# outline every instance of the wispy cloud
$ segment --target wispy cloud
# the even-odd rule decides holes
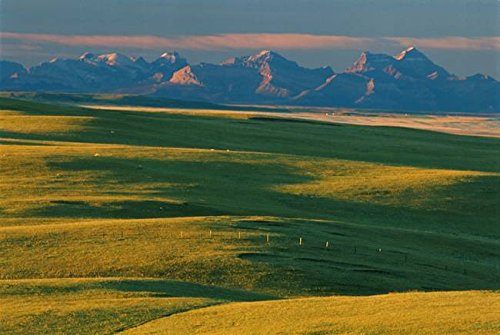
[[[414,38],[408,37],[382,37],[378,38],[366,37],[356,37],[336,35],[288,34],[259,33],[255,34],[232,34],[189,36],[173,38],[168,38],[156,36],[88,35],[26,34],[22,33],[0,32],[0,39],[36,43],[48,43],[72,46],[119,47],[146,49],[160,49],[216,50],[235,49],[253,49],[266,48],[280,50],[327,49],[363,49],[381,45],[398,45],[404,47],[411,45],[432,49],[496,50],[500,48],[500,37],[473,37]]]
[[[27,43],[1,43],[0,41],[0,49],[3,51],[35,51],[42,50],[40,46]]]
[[[428,38],[394,37],[387,37],[386,40],[402,45],[416,45],[420,47],[431,49],[437,49],[476,50],[500,50],[500,37],[477,37],[473,38],[461,37]]]
[[[336,47],[341,48],[357,48],[369,44],[373,40],[369,38],[342,36],[301,34],[232,34],[191,36],[175,38],[167,38],[155,36],[122,36],[100,35],[69,35],[35,34],[0,32],[0,39],[7,39],[43,43],[51,43],[74,46],[121,47],[142,48],[146,49],[159,48],[171,48],[199,50],[242,49],[270,48],[277,49],[320,49]]]

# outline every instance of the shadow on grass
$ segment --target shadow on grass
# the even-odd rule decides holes
[[[314,177],[301,174],[289,167],[276,163],[260,162],[248,163],[235,161],[211,160],[204,161],[139,158],[100,157],[96,158],[80,158],[64,161],[48,161],[49,167],[55,171],[90,172],[96,177],[83,190],[90,188],[106,199],[96,205],[85,201],[69,202],[56,196],[44,207],[23,212],[23,216],[63,217],[144,218],[233,215],[254,216],[300,217],[337,220],[367,225],[450,233],[463,233],[481,236],[500,236],[499,228],[494,224],[499,200],[495,193],[500,181],[498,176],[479,177],[467,182],[459,183],[439,190],[424,201],[431,203],[431,207],[412,207],[401,205],[396,206],[292,194],[276,191],[274,187],[284,184],[298,184],[313,181]],[[122,200],[123,195],[137,200]],[[471,226],[471,222],[479,223]]]
[[[338,125],[284,120],[254,119],[242,120],[173,114],[96,110],[65,106],[49,105],[27,102],[7,102],[0,99],[0,108],[20,110],[29,115],[92,116],[81,131],[49,134],[28,134],[0,131],[0,137],[23,139],[65,141],[89,143],[139,145],[144,146],[225,149],[312,156],[343,159],[420,167],[483,171],[499,171],[498,160],[490,159],[500,154],[500,140],[493,138],[482,138],[444,134],[420,130],[389,127],[373,127],[350,125]]]
[[[145,292],[162,297],[182,297],[205,298],[218,299],[232,301],[254,301],[261,300],[276,299],[275,296],[259,294],[241,290],[221,288],[220,287],[203,285],[185,282],[162,280],[120,280],[116,281],[110,281],[101,283],[100,286],[118,291],[131,292]]]
[[[251,164],[236,162],[214,161],[185,161],[106,157],[100,157],[96,159],[77,159],[60,162],[48,162],[50,168],[56,171],[91,172],[95,176],[89,185],[82,185],[82,189],[91,189],[107,200],[94,205],[84,200],[67,201],[56,196],[44,207],[23,212],[24,216],[65,217],[95,217],[138,218],[231,215],[258,213],[275,213],[283,204],[283,197],[291,197],[272,190],[272,185],[304,182],[312,179],[298,174],[286,167],[275,164]],[[120,200],[121,195],[140,199],[127,201]],[[78,193],[78,189],[70,191]],[[67,192],[62,188],[61,193]]]
[[[24,212],[23,215],[38,217],[57,217],[80,218],[128,218],[132,219],[151,218],[173,217],[194,216],[208,216],[225,215],[230,214],[209,207],[188,203],[171,203],[164,201],[141,200],[133,201],[117,201],[101,202],[97,205],[84,201],[70,201],[56,200],[50,202],[47,206],[30,210]]]
[[[113,157],[101,157],[50,163],[52,168],[73,171],[95,171],[95,185],[105,193],[109,180],[123,188],[111,191],[110,195],[133,192],[137,185],[146,185],[154,180],[150,190],[151,196],[177,199],[188,204],[171,206],[162,215],[167,216],[222,215],[263,216],[282,217],[282,221],[275,222],[259,221],[238,223],[236,228],[280,235],[282,240],[273,238],[267,254],[261,249],[263,239],[252,241],[256,249],[241,253],[239,258],[269,265],[276,270],[266,276],[258,286],[263,290],[283,281],[284,276],[299,282],[315,294],[329,294],[333,292],[348,294],[371,294],[412,289],[444,290],[449,289],[497,288],[490,277],[483,275],[494,267],[488,262],[478,261],[470,262],[468,275],[463,274],[461,255],[465,254],[472,259],[484,260],[490,258],[487,244],[474,242],[473,237],[495,233],[488,218],[478,219],[477,214],[460,212],[449,199],[453,199],[457,190],[465,194],[475,189],[483,189],[486,194],[490,194],[495,184],[488,176],[469,184],[465,183],[450,191],[444,189],[436,195],[435,208],[427,209],[396,207],[326,198],[295,195],[278,192],[273,189],[275,185],[308,182],[313,177],[300,175],[290,168],[274,163],[250,163],[223,161],[187,161],[147,159],[128,159]],[[100,215],[153,215],[161,203],[145,201],[145,207],[142,202],[121,204],[122,212],[114,212],[105,205],[101,210]],[[307,245],[301,249],[297,248],[297,238],[303,236]],[[317,223],[311,219],[334,219],[337,223]],[[482,222],[474,227],[470,225],[471,215]],[[327,239],[332,243],[331,253],[323,247]],[[75,216],[85,212],[67,211],[64,215]],[[476,201],[482,201],[481,191],[476,190]],[[467,236],[466,240],[454,240],[457,235]],[[49,208],[44,215],[58,215]],[[291,217],[311,218],[296,222]],[[376,252],[381,247],[384,253]],[[210,210],[197,212],[201,208]]]
[[[5,285],[0,282],[0,297],[15,296],[33,296],[48,295],[69,294],[95,290],[116,291],[121,292],[138,293],[153,297],[161,297],[204,298],[232,301],[251,301],[277,299],[276,296],[256,293],[242,290],[225,288],[214,286],[172,280],[156,279],[127,279],[80,279],[76,281],[73,279],[54,279],[54,282],[48,281],[31,281]]]

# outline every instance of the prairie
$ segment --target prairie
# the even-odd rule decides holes
[[[383,334],[491,334],[500,332],[500,323],[496,312],[500,309],[500,300],[497,294],[489,292],[465,292],[405,293],[353,298],[348,297],[308,298],[261,302],[233,303],[226,305],[204,308],[177,314],[167,318],[163,318],[128,330],[121,334],[303,334],[364,334],[368,333]]]
[[[457,135],[395,127],[373,127],[271,117],[264,111],[197,110],[175,107],[165,110],[92,108],[0,98],[0,283],[1,333],[58,333],[107,334],[125,330],[155,333],[191,333],[195,317],[204,322],[198,333],[253,333],[265,314],[277,316],[270,333],[416,333],[422,327],[430,333],[498,332],[498,319],[485,306],[497,306],[500,277],[499,176],[500,139]],[[291,330],[289,320],[296,319],[303,313],[315,314]],[[433,322],[438,307],[443,323]],[[277,313],[289,308],[291,314]]]

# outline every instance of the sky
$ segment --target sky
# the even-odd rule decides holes
[[[29,66],[57,57],[74,58],[87,51],[95,53],[119,52],[152,60],[165,51],[178,51],[192,63],[205,62],[219,62],[230,56],[247,55],[263,49],[274,50],[307,67],[331,66],[336,71],[341,71],[351,64],[363,50],[395,54],[413,44],[434,61],[461,77],[479,72],[488,74],[500,80],[500,0],[104,0],[0,0],[0,58],[18,61]]]

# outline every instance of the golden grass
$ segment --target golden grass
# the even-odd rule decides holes
[[[104,110],[128,111],[190,115],[242,119],[256,116],[260,117],[265,116],[275,118],[316,121],[321,122],[373,126],[400,127],[418,129],[461,135],[493,137],[500,137],[500,119],[497,115],[487,116],[474,116],[428,115],[388,113],[366,113],[348,109],[328,109],[318,111],[318,109],[297,108],[292,112],[286,113],[263,111],[256,112],[248,111],[201,109],[187,109],[152,107],[97,105],[80,105],[86,108]]]
[[[241,251],[259,249],[252,239],[255,233],[245,232],[240,241],[235,230],[228,229],[241,218],[221,217],[186,218],[125,220],[90,220],[78,222],[48,224],[31,226],[9,226],[0,228],[0,257],[3,261],[0,270],[0,278],[6,279],[23,278],[95,277],[121,276],[148,277],[153,276],[216,285],[224,282],[229,286],[249,289],[255,287],[263,277],[271,271],[263,264],[256,264],[236,257]],[[210,229],[214,234],[210,239]],[[266,246],[261,242],[261,247]]]
[[[58,133],[80,131],[84,128],[85,124],[92,120],[94,117],[74,116],[51,116],[29,115],[22,114],[24,113],[0,110],[0,130],[3,131],[31,134],[43,134]]]
[[[339,292],[362,294],[408,289],[479,289],[495,287],[495,242],[487,240],[491,193],[483,192],[473,206],[484,198],[488,205],[471,211],[479,220],[472,228],[452,224],[442,233],[433,224],[458,218],[467,208],[451,216],[458,206],[441,206],[441,190],[452,201],[476,200],[447,189],[471,181],[484,181],[464,190],[483,187],[492,174],[467,169],[494,171],[486,154],[474,156],[481,143],[466,149],[473,154],[472,163],[463,165],[459,159],[443,165],[425,161],[427,156],[412,144],[407,160],[394,160],[381,151],[379,157],[347,154],[351,151],[364,153],[369,146],[344,146],[337,156],[312,149],[294,150],[298,136],[276,137],[268,132],[255,147],[234,140],[242,134],[253,141],[255,128],[266,130],[266,123],[250,122],[247,130],[232,127],[247,122],[218,119],[206,133],[207,119],[153,115],[149,121],[147,112],[246,119],[253,113],[229,111],[127,108],[117,107],[125,113],[97,112],[94,119],[87,117],[90,111],[81,111],[82,116],[32,116],[12,111],[1,111],[0,130],[10,138],[1,139],[0,158],[0,279],[0,333],[109,333],[171,313],[222,301],[213,287],[204,291],[215,292],[211,298],[196,296],[182,284],[175,296],[166,291],[105,289],[88,286],[88,281],[105,281],[103,277],[172,279],[270,293],[284,297]],[[179,315],[139,327],[133,332],[214,333],[414,333],[423,329],[431,333],[480,332],[499,331],[490,311],[498,309],[497,294],[480,292],[425,294],[418,293],[357,298],[345,297],[291,300],[273,303],[236,304]],[[418,207],[424,211],[415,211],[397,227],[378,225],[387,217]],[[361,161],[319,158],[324,156],[409,164],[417,166],[452,166],[458,170],[376,164]],[[328,143],[331,133],[321,126],[302,142]],[[154,147],[149,145],[205,146],[207,142],[217,148],[253,148],[248,151]],[[45,289],[32,289],[22,278],[52,278]],[[267,123],[277,131],[288,133],[303,123]],[[94,141],[107,142],[140,143],[145,146],[90,143]],[[305,236],[306,247],[297,247],[297,236]],[[444,212],[442,216],[427,215],[428,209]],[[279,150],[265,142],[282,141]],[[144,118],[124,111],[144,111]],[[184,129],[194,131],[178,141]],[[387,131],[387,148],[391,149],[391,133]],[[270,233],[272,242],[266,245],[264,235]],[[368,215],[356,218],[357,209]],[[178,121],[182,131],[172,132]],[[332,248],[324,248],[327,237]],[[38,136],[60,133],[65,136]]]
[[[175,150],[168,151],[157,148],[149,149],[137,147],[98,145],[83,145],[73,146],[67,144],[63,146],[33,146],[13,145],[3,146],[0,154],[3,164],[0,165],[0,206],[7,215],[21,214],[27,210],[46,207],[51,200],[84,201],[95,206],[112,201],[136,200],[143,199],[156,200],[160,198],[152,195],[155,189],[180,186],[174,183],[162,183],[154,180],[127,183],[126,188],[111,177],[109,172],[96,170],[78,170],[72,171],[55,167],[49,164],[66,162],[79,158],[85,158],[97,160],[108,157],[125,158],[143,158],[156,157],[162,153],[168,153],[170,158],[177,154]],[[173,199],[162,197],[161,201],[177,202]],[[139,166],[133,166],[136,170]]]
[[[151,107],[125,106],[104,105],[86,104],[81,105],[81,107],[100,110],[123,111],[141,112],[148,113],[160,113],[195,116],[208,117],[217,117],[235,119],[246,119],[253,116],[257,116],[261,115],[261,112],[230,110],[204,109],[185,109],[173,108]],[[276,115],[280,113],[272,113]]]
[[[270,186],[271,190],[303,196],[311,196],[407,207],[432,206],[427,197],[434,191],[461,182],[467,182],[476,177],[489,175],[483,172],[403,167],[353,161],[246,152],[203,149],[186,149],[164,148],[117,145],[101,145],[89,144],[73,145],[67,143],[63,145],[36,146],[14,145],[3,146],[0,156],[3,162],[0,166],[0,207],[7,215],[19,215],[28,210],[40,209],[47,206],[53,200],[82,201],[92,206],[98,206],[112,202],[140,200],[164,201],[171,203],[181,203],[182,199],[158,194],[157,190],[197,188],[199,183],[177,182],[173,180],[162,180],[159,176],[149,177],[147,172],[141,172],[141,160],[156,162],[229,163],[252,165],[267,165],[271,168],[275,166],[305,177],[311,181],[288,184],[275,184]],[[112,175],[120,170],[111,171],[116,167],[110,165],[108,170],[90,169],[69,170],[61,168],[57,165],[78,159],[85,159],[89,161],[104,162],[108,159],[130,160],[130,164],[124,163],[127,169],[140,176],[136,179],[130,178],[126,182],[117,180]]]
[[[128,335],[141,334],[295,334],[498,334],[500,330],[500,319],[497,314],[500,309],[500,294],[492,292],[465,291],[461,292],[418,293],[391,294],[365,297],[345,297],[309,298],[266,302],[234,303],[191,311],[156,320],[124,332]]]
[[[111,333],[135,324],[139,324],[171,313],[188,310],[192,308],[201,307],[216,303],[216,299],[200,297],[179,297],[159,296],[153,293],[145,291],[124,291],[117,288],[112,288],[113,283],[119,283],[114,279],[67,279],[4,281],[0,281],[0,334],[102,334]]]
[[[437,190],[457,183],[470,181],[474,177],[489,175],[487,173],[474,171],[465,171],[441,169],[430,169],[410,167],[405,167],[350,161],[319,159],[316,160],[290,161],[286,163],[297,169],[298,173],[314,178],[310,182],[277,186],[276,189],[282,191],[304,196],[326,197],[347,200],[408,207],[431,206],[428,195]]]

